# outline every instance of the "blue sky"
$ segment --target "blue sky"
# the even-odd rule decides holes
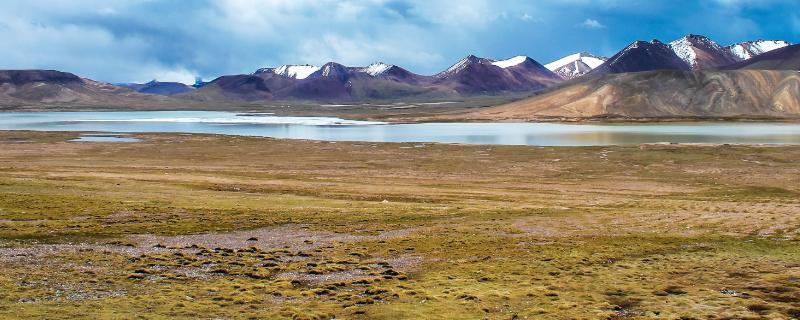
[[[223,74],[249,73],[261,67],[289,64],[321,64],[331,60],[356,67],[378,61],[400,65],[418,73],[432,74],[446,68],[468,54],[500,59],[518,55],[528,55],[544,64],[568,54],[582,51],[609,56],[635,40],[659,39],[667,43],[689,33],[706,35],[724,45],[740,41],[763,38],[800,42],[800,0],[711,0],[699,1],[677,0],[368,0],[94,0],[7,0],[0,2],[0,38],[3,44],[0,53],[0,69],[48,68],[73,72],[82,76],[109,82],[147,81],[152,79],[189,82],[197,75],[209,80]]]

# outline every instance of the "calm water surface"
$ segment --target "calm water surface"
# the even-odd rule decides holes
[[[547,123],[450,123],[388,124],[323,117],[282,117],[263,115],[250,115],[225,112],[185,111],[146,111],[142,112],[22,112],[0,113],[0,130],[75,131],[116,132],[164,132],[203,133],[333,141],[406,142],[427,142],[481,144],[559,146],[587,146],[668,142],[675,143],[736,143],[759,144],[800,144],[800,123],[740,123],[730,122],[639,124],[569,124]]]
[[[124,136],[114,135],[105,135],[85,134],[87,135],[82,135],[78,138],[70,140],[68,141],[75,142],[139,142],[143,140],[137,138]]]

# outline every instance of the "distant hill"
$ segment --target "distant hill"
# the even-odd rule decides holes
[[[613,74],[589,78],[583,81],[568,84],[537,96],[497,107],[483,109],[470,114],[467,118],[496,120],[507,119],[522,119],[526,120],[558,117],[571,118],[609,117],[616,118],[669,118],[692,117],[800,117],[800,73],[792,71],[747,70],[725,71],[693,71],[662,70],[635,73]]]
[[[118,84],[118,86],[128,88],[141,93],[164,95],[171,95],[189,92],[196,89],[194,87],[178,82],[161,82],[154,80],[150,82],[142,84],[132,83]]]
[[[82,78],[70,73],[51,70],[0,70],[0,104],[4,107],[26,105],[57,104],[85,105],[120,106],[134,107],[145,105],[155,105],[172,102],[169,98],[138,93],[129,89],[105,83]]]

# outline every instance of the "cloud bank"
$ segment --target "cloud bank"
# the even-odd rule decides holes
[[[657,38],[667,42],[688,33],[705,34],[725,44],[743,39],[776,38],[797,42],[799,1],[768,0],[764,1],[730,0],[697,1],[676,7],[673,1],[561,0],[523,1],[462,0],[457,2],[445,0],[204,0],[189,1],[168,0],[12,0],[0,2],[0,36],[6,46],[0,52],[0,69],[46,68],[62,70],[108,82],[140,82],[152,80],[190,82],[197,76],[210,79],[223,74],[248,73],[258,68],[293,63],[321,64],[330,61],[356,66],[378,61],[401,65],[419,73],[435,74],[469,53],[499,59],[522,54],[528,55],[544,63],[574,52],[585,51],[608,56],[633,40]]]

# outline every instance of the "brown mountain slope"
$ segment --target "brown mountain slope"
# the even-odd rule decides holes
[[[741,70],[737,71],[657,71],[606,75],[571,84],[531,98],[467,114],[468,119],[501,120],[507,119],[529,120],[564,117],[571,118],[609,117],[614,118],[672,118],[695,117],[800,117],[800,73],[788,71]]]
[[[167,97],[137,93],[129,89],[105,83],[82,78],[70,73],[51,70],[0,70],[0,109],[24,106],[57,106],[61,105],[80,106],[124,107],[157,106],[172,103],[177,104],[177,100]]]

